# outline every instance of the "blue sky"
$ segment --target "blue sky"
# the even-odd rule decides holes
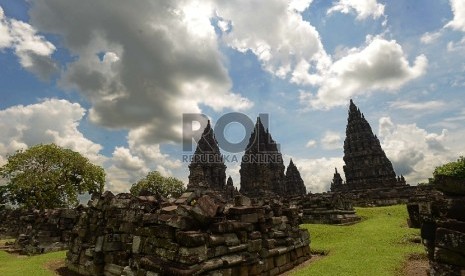
[[[153,169],[187,181],[188,164],[184,162],[181,142],[183,113],[204,113],[214,123],[227,112],[242,112],[254,120],[261,113],[269,114],[269,127],[274,139],[279,143],[287,165],[291,157],[300,170],[309,191],[320,192],[328,189],[335,167],[342,171],[343,146],[349,99],[353,99],[368,120],[399,175],[403,174],[411,185],[427,180],[436,166],[464,155],[463,138],[465,134],[464,78],[465,62],[465,3],[461,0],[400,1],[356,0],[325,1],[321,0],[142,1],[41,0],[0,0],[0,165],[6,162],[7,155],[35,144],[53,142],[80,152],[107,171],[107,188],[117,192],[127,191],[132,184]],[[238,124],[231,124],[225,131],[232,141],[241,141],[246,131]],[[227,163],[227,172],[238,186],[240,163]]]

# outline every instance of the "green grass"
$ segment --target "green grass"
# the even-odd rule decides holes
[[[294,275],[397,275],[408,255],[415,253],[424,253],[425,251],[422,245],[409,242],[409,238],[419,234],[419,229],[409,229],[406,224],[407,214],[405,204],[396,206],[369,208],[356,208],[357,214],[363,218],[362,222],[349,226],[337,226],[314,224],[306,224],[302,226],[310,231],[311,239],[311,250],[330,252],[327,256],[314,262],[309,266],[298,270]]]
[[[56,275],[52,271],[46,269],[45,264],[51,261],[62,260],[65,258],[66,251],[55,252],[41,255],[33,256],[20,256],[8,253],[4,251],[0,251],[0,275],[5,276],[23,276],[27,275],[36,276],[49,276]]]

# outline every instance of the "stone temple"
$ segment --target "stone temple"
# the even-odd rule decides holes
[[[283,163],[282,155],[279,150],[278,146],[267,129],[265,129],[259,117],[250,138],[241,163],[240,174],[241,184],[240,192],[245,195],[252,197],[257,197],[272,193],[279,195],[285,195],[285,167]]]
[[[296,196],[305,195],[306,193],[306,188],[303,180],[297,168],[291,159],[286,171],[285,180],[286,194],[289,196]]]
[[[344,163],[345,161],[344,171],[346,179],[346,184],[341,183],[336,172],[331,191],[348,191],[395,187],[406,185],[404,177],[396,177],[392,164],[381,147],[379,139],[374,135],[369,123],[351,99],[346,130],[346,138],[344,142]]]
[[[219,149],[218,143],[215,137],[213,129],[211,127],[209,120],[198,143],[189,168],[190,173],[188,179],[189,179],[188,188],[189,189],[200,187],[208,188],[215,190],[224,190],[226,182],[226,167]]]

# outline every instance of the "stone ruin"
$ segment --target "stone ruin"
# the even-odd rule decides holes
[[[0,215],[2,223],[2,229],[1,233],[3,237],[16,237],[15,241],[7,250],[14,251],[18,251],[23,254],[31,255],[63,250],[67,249],[72,230],[77,220],[80,209],[52,209],[40,211],[41,210],[23,210],[19,209],[11,210],[4,210]]]
[[[321,194],[309,194],[299,198],[298,206],[302,208],[303,215],[302,219],[304,223],[333,224],[343,225],[352,224],[360,221],[361,219],[356,213],[353,207],[352,202],[345,197],[342,193],[325,193]]]
[[[304,195],[308,192],[306,192],[306,188],[303,180],[297,168],[291,159],[286,171],[285,178],[286,197],[287,196],[295,196]]]
[[[409,198],[415,193],[416,188],[406,184],[404,176],[396,176],[392,164],[381,147],[380,142],[376,135],[372,131],[371,127],[358,107],[350,100],[347,125],[346,130],[346,137],[344,143],[344,158],[345,165],[343,168],[346,179],[345,183],[336,169],[331,185],[331,191],[345,193],[349,199],[353,200],[356,206],[380,206],[407,203]]]
[[[158,200],[152,196],[135,197],[129,194],[114,195],[108,191],[101,196],[94,196],[82,213],[73,231],[66,261],[67,268],[83,275],[251,275],[276,275],[288,270],[310,258],[310,239],[308,231],[299,228],[300,218],[297,208],[285,205],[277,200],[264,200],[261,205],[252,205],[250,199],[236,195],[234,204],[227,204],[217,192],[199,189],[195,192],[188,192],[173,202]]]
[[[211,127],[209,120],[198,143],[189,168],[190,173],[188,178],[189,180],[188,189],[194,189],[202,187],[207,187],[214,190],[222,191],[225,189],[226,179],[226,167],[219,149],[218,143],[215,137],[213,129]]]
[[[265,129],[259,117],[258,117],[255,127],[252,133],[242,159],[240,171],[240,192],[246,196],[255,197],[279,195],[283,196],[286,195],[286,183],[283,160],[277,144],[273,139],[267,128]]]
[[[443,193],[435,196],[430,200],[421,201],[419,205],[419,212],[421,227],[421,235],[423,243],[426,247],[430,265],[430,275],[465,275],[465,180],[446,176],[438,177],[435,184],[435,188]]]

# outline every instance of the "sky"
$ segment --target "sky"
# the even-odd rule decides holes
[[[107,176],[106,188],[115,192],[127,192],[131,185],[154,169],[167,176],[175,176],[187,183],[188,164],[182,157],[193,153],[183,150],[183,113],[202,113],[214,124],[225,114],[238,111],[254,121],[259,114],[268,114],[268,126],[274,140],[279,143],[287,167],[291,158],[300,171],[309,192],[328,191],[335,167],[343,171],[343,147],[349,102],[352,98],[370,124],[398,175],[403,175],[411,185],[427,181],[435,167],[464,155],[465,119],[465,0],[388,1],[374,0],[227,0],[177,0],[169,1],[79,0],[0,0],[0,165],[5,164],[8,154],[41,143],[54,143],[77,151],[105,169]],[[230,123],[223,133],[232,143],[247,139],[244,127],[239,123]],[[237,156],[226,163],[228,173],[238,187],[241,153],[222,152],[227,156]]]

